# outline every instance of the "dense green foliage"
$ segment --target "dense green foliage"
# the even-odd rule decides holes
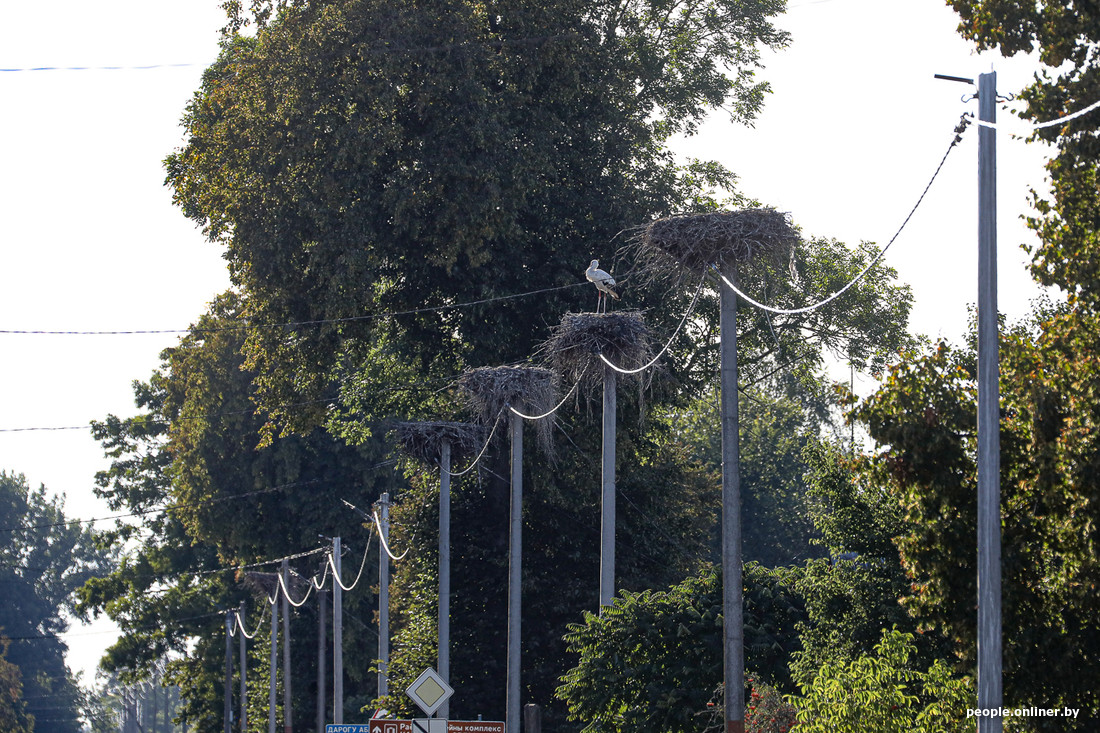
[[[31,733],[34,718],[26,712],[26,703],[23,697],[23,686],[19,668],[7,660],[7,655],[10,644],[10,640],[5,637],[0,636],[0,729],[13,733]]]
[[[90,577],[106,572],[110,566],[111,554],[97,547],[93,533],[81,523],[66,519],[62,498],[48,498],[45,486],[32,490],[22,475],[0,471],[0,598],[0,634],[12,641],[5,658],[20,671],[26,713],[41,721],[49,721],[50,729],[63,733],[79,731],[83,697],[77,682],[65,664],[66,643],[57,635],[67,630],[69,617],[74,608],[76,590]]]
[[[966,716],[964,711],[973,707],[974,689],[969,679],[953,677],[947,665],[938,660],[924,672],[910,661],[915,650],[912,644],[913,636],[895,630],[884,632],[873,653],[845,662],[823,664],[811,681],[803,684],[800,695],[791,698],[799,712],[796,730],[800,733],[892,733],[896,731],[910,731],[914,733],[960,733],[977,730],[975,718]]]
[[[752,119],[768,87],[753,78],[761,46],[781,47],[787,39],[769,20],[784,7],[781,0],[710,0],[704,3],[600,2],[397,3],[389,0],[282,3],[255,38],[228,37],[221,58],[209,71],[185,118],[188,145],[168,159],[168,179],[184,212],[224,245],[234,283],[242,290],[252,322],[325,321],[306,328],[249,331],[246,348],[265,407],[292,428],[304,427],[323,415],[298,404],[321,396],[340,363],[363,364],[369,344],[381,339],[423,372],[434,362],[462,355],[475,365],[510,362],[530,355],[537,334],[530,324],[551,323],[578,299],[570,289],[481,307],[374,318],[372,314],[436,307],[576,283],[585,263],[625,227],[689,205],[707,183],[729,184],[730,175],[712,164],[679,169],[663,144],[673,133],[692,129],[707,111],[721,105],[737,119]]]
[[[238,299],[228,295],[218,300],[179,346],[163,352],[164,367],[147,383],[134,385],[142,415],[125,420],[110,418],[94,427],[113,459],[111,468],[98,476],[99,492],[114,508],[142,512],[139,521],[109,533],[123,538],[143,534],[144,540],[115,573],[91,580],[82,590],[82,608],[88,612],[105,612],[127,632],[108,652],[104,666],[129,678],[145,676],[166,653],[183,651],[197,638],[193,652],[170,663],[167,677],[182,688],[187,719],[195,726],[215,725],[221,715],[221,665],[224,636],[223,609],[247,600],[249,632],[261,622],[265,600],[237,574],[217,570],[317,549],[327,541],[318,536],[342,536],[356,567],[369,537],[359,518],[342,505],[341,498],[367,508],[394,480],[378,445],[349,447],[317,430],[308,435],[282,438],[258,449],[262,420],[254,414],[252,375],[242,370],[241,333],[230,326],[238,315]],[[345,597],[346,641],[367,651],[348,660],[348,697],[367,699],[374,688],[369,670],[377,638],[371,631],[373,596],[364,583]],[[312,600],[295,615],[291,635],[296,648],[296,698],[307,711],[313,696],[309,681],[315,678],[316,604]],[[320,572],[320,554],[296,560],[291,567],[307,577]],[[262,640],[253,645],[252,669],[267,667]],[[270,565],[252,570],[271,573]]]
[[[706,715],[715,690],[722,684],[722,588],[719,574],[710,569],[668,590],[625,594],[598,616],[586,612],[583,624],[573,624],[565,636],[570,652],[580,656],[580,662],[564,676],[558,694],[567,703],[571,719],[582,723],[587,733],[650,730],[678,733],[699,730],[699,718]],[[786,571],[749,564],[745,566],[745,665],[760,678],[790,688],[787,659],[799,647],[795,625],[805,617],[800,604],[787,587]]]

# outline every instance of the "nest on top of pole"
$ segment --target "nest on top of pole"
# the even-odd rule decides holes
[[[459,455],[474,455],[479,451],[487,433],[483,426],[471,423],[438,421],[422,421],[420,422],[399,422],[390,432],[402,450],[410,456],[430,466],[438,465],[444,440],[450,444],[452,460]]]
[[[600,354],[622,369],[638,368],[649,361],[653,355],[650,334],[641,311],[627,310],[609,313],[566,313],[558,326],[551,328],[551,337],[539,347],[538,352],[552,367],[564,384],[578,384],[578,391],[590,396],[595,395],[602,382],[607,366],[600,358]],[[648,371],[631,376],[638,380],[640,392],[648,382],[644,377]]]
[[[465,394],[469,406],[482,423],[491,426],[501,417],[507,422],[512,413],[508,410],[509,406],[522,413],[529,415],[541,415],[551,410],[557,402],[558,388],[553,372],[542,367],[526,366],[501,366],[497,367],[482,367],[469,370],[459,378],[458,385]],[[546,455],[552,455],[552,415],[544,419],[534,421],[537,438]]]
[[[244,584],[255,592],[265,594],[269,599],[275,596],[279,591],[279,573],[252,571],[239,572],[238,578],[243,580]],[[292,594],[303,594],[309,589],[310,581],[291,569],[289,574],[290,578],[286,585]]]
[[[626,252],[635,260],[640,277],[651,282],[662,282],[670,279],[679,280],[687,276],[702,277],[712,265],[727,273],[738,264],[767,258],[777,265],[789,262],[799,235],[786,214],[771,208],[751,208],[738,210],[676,215],[656,220],[630,229]]]

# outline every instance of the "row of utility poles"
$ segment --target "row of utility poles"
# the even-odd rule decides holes
[[[268,733],[277,733],[278,700],[279,620],[281,612],[282,628],[283,733],[293,733],[289,589],[294,586],[287,559],[283,559],[280,571],[282,586],[276,579],[274,599],[266,599],[271,606],[269,671]],[[226,638],[223,724],[224,733],[248,730],[247,640],[251,639],[244,627],[246,606],[242,601],[240,608],[226,612]],[[332,624],[333,646],[332,673],[332,723],[344,723],[343,616],[343,592],[349,588],[342,584],[342,537],[333,537],[330,555],[326,555],[325,562],[330,563],[334,578],[332,593]],[[324,733],[328,698],[326,672],[328,590],[318,588],[318,665],[315,726],[318,733]],[[387,672],[389,657],[389,616],[388,612],[389,556],[385,549],[380,553],[379,574],[380,585],[379,604],[379,671],[377,679],[378,695],[382,696],[388,693]],[[384,549],[389,539],[389,494],[385,492],[376,504],[381,515],[379,526]],[[232,682],[234,672],[232,638],[238,635],[238,712],[234,715]]]

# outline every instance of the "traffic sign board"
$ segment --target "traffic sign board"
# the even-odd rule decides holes
[[[327,724],[325,733],[420,733],[428,730],[427,720],[395,720],[377,719],[368,723],[346,724]],[[434,719],[438,723],[445,722],[447,733],[505,733],[505,723],[501,721],[467,721]]]
[[[406,690],[406,694],[429,716],[433,715],[454,693],[453,689],[433,668],[427,668],[420,675]]]

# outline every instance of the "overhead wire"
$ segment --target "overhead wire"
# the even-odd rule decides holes
[[[495,417],[489,434],[481,450],[475,459],[465,469],[456,472],[440,468],[441,472],[444,472],[453,477],[462,476],[470,472],[473,468],[477,466],[481,459],[485,455],[494,435],[498,424],[500,423],[504,408],[502,408]]]
[[[757,307],[771,313],[793,315],[813,311],[836,299],[861,280],[872,268],[876,266],[907,225],[923,201],[941,171],[951,152],[961,140],[962,135],[970,121],[968,115],[963,115],[954,132],[955,136],[926,186],[902,223],[891,239],[872,259],[863,269],[838,291],[818,302],[808,306],[792,309],[774,308],[758,301],[743,292],[735,285],[715,266],[710,265],[719,278],[739,297]]]
[[[460,309],[473,306],[516,299],[558,291],[586,286],[585,281],[565,285],[453,304],[338,318],[283,322],[272,324],[256,324],[246,323],[230,326],[177,328],[173,329],[92,330],[48,330],[26,329],[0,329],[0,334],[13,335],[76,335],[97,336],[120,335],[147,335],[230,332],[326,325],[332,324],[376,320],[384,318]]]
[[[77,524],[89,524],[116,519],[162,513],[177,509],[190,508],[240,499],[262,494],[271,493],[297,487],[319,483],[321,479],[308,480],[310,481],[295,482],[265,489],[256,490],[230,496],[216,498],[184,504],[175,504],[171,506],[112,515],[88,519],[80,519],[26,526],[0,528],[0,532],[10,532],[37,529],[48,529]]]
[[[614,364],[601,353],[598,354],[599,358],[609,367],[618,373],[627,374],[637,374],[653,366],[669,349],[682,328],[694,310],[706,280],[706,273],[704,273],[690,305],[687,311],[665,345],[651,361],[644,365],[635,369],[628,369],[622,368]]]
[[[343,591],[348,592],[354,589],[358,584],[363,575],[369,550],[370,537],[369,535],[364,552],[362,563],[355,580],[349,586],[345,586],[335,566],[334,552],[330,550],[328,556],[329,562],[332,572],[334,583],[338,584]],[[386,547],[385,539],[382,539],[382,546]],[[381,539],[381,530],[380,535]]]
[[[1014,117],[1012,124],[999,123],[973,118],[974,122],[980,126],[993,129],[1003,128],[1010,132],[1014,130],[1027,131],[1033,131],[1061,125],[1085,115],[1100,108],[1100,100],[1077,111],[1061,117],[1038,123],[1029,123]]]
[[[378,530],[381,546],[390,558],[395,561],[401,561],[408,553],[410,548],[406,548],[405,552],[398,556],[393,554],[382,530],[381,524],[378,516],[377,511],[373,511],[373,516],[375,524]]]
[[[541,415],[527,415],[520,412],[510,405],[505,405],[512,413],[524,419],[532,421],[543,419],[554,414],[557,410],[561,408],[578,387],[580,383],[579,379],[556,406]]]

